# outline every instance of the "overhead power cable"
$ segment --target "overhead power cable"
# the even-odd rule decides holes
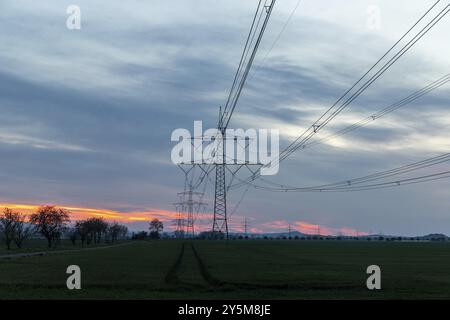
[[[368,79],[364,80],[402,41],[411,33],[437,5],[442,0],[438,0],[414,24],[375,64],[348,90],[321,116],[314,122],[312,126],[308,128],[286,148],[280,153],[279,162],[283,161],[289,156],[308,142],[315,134],[321,130],[339,114],[343,110],[358,97],[396,62],[433,28],[444,16],[448,14],[450,5],[447,5],[437,14],[414,36],[392,57]],[[246,181],[252,181],[260,176],[259,172],[247,178]],[[363,80],[365,82],[356,89]],[[355,88],[356,92],[351,93]],[[272,165],[268,163],[266,166]]]
[[[417,100],[423,96],[437,89],[450,82],[450,74],[447,74],[423,88],[417,91],[403,99],[373,114],[372,115],[338,131],[318,140],[303,145],[302,149],[309,148],[314,146],[320,144],[351,132],[356,130],[370,123],[405,106]]]
[[[255,188],[269,191],[284,192],[318,192],[333,191],[356,190],[382,186],[390,186],[399,182],[422,181],[420,180],[431,181],[429,178],[434,178],[448,175],[447,171],[436,174],[426,175],[413,178],[400,179],[392,181],[379,183],[375,184],[371,184],[372,182],[385,179],[438,165],[443,163],[450,162],[450,153],[445,153],[440,155],[396,168],[375,173],[357,178],[343,180],[333,183],[314,186],[298,187],[275,183],[266,179],[261,178],[261,181],[272,186],[266,186],[258,185],[254,183],[250,183],[240,179],[235,178],[246,184],[249,184]]]

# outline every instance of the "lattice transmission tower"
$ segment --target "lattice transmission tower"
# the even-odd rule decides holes
[[[213,157],[216,161],[212,164],[202,158],[201,162],[192,161],[189,163],[182,163],[178,166],[185,173],[186,177],[190,174],[193,175],[193,168],[198,166],[204,173],[198,178],[199,183],[192,183],[191,187],[191,191],[196,189],[199,185],[209,179],[209,175],[215,169],[215,180],[214,211],[212,227],[212,237],[224,237],[228,239],[229,230],[228,225],[227,204],[227,170],[233,177],[241,167],[246,166],[251,172],[250,165],[262,165],[258,163],[239,163],[234,159],[228,159],[226,154],[225,141],[228,139],[238,140],[238,137],[227,137],[227,129],[232,116],[245,84],[272,12],[276,0],[260,0],[257,7],[239,64],[226,104],[223,109],[220,107],[217,130],[218,134],[214,138],[217,142]],[[189,204],[188,209],[187,229],[192,233],[193,227],[192,220],[189,219]],[[211,136],[206,140],[204,136],[191,138],[194,141],[198,139],[201,140],[200,144],[211,141]],[[237,165],[237,169],[233,170],[228,167]],[[185,166],[190,166],[190,169],[186,169]],[[192,143],[195,148],[195,142]]]
[[[178,194],[182,200],[174,205],[181,207],[181,218],[177,221],[184,221],[183,225],[178,224],[177,228],[183,228],[185,236],[191,238],[195,237],[195,213],[199,211],[202,206],[206,206],[207,204],[200,201],[194,200],[194,196],[201,198],[203,197],[203,193],[198,192],[194,192],[190,184],[189,190],[179,193]]]

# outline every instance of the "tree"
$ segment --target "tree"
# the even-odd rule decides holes
[[[185,235],[185,231],[183,230],[176,230],[174,233],[175,238],[180,239],[184,239]]]
[[[127,239],[129,230],[128,231],[128,227],[124,225],[121,226],[121,231],[119,235],[119,238],[122,239]]]
[[[108,225],[106,221],[102,218],[91,218],[87,220],[86,219],[87,226],[90,233],[90,237],[94,242],[94,244],[97,244],[101,242],[102,236],[106,233],[108,229]]]
[[[10,250],[11,244],[13,241],[19,249],[22,248],[23,242],[27,239],[32,235],[34,230],[31,225],[27,224],[26,219],[26,215],[23,215],[8,208],[5,208],[2,215],[0,217],[0,231],[3,235],[8,250]]]
[[[75,230],[80,239],[83,248],[89,234],[89,230],[87,226],[85,221],[77,221],[75,225]]]
[[[137,233],[133,233],[132,238],[132,240],[146,240],[148,236],[147,232],[143,231]]]
[[[16,245],[19,249],[21,249],[24,241],[28,239],[34,233],[34,229],[33,226],[25,222],[26,218],[26,216],[22,215],[21,216],[20,213],[15,222],[14,233],[14,241]]]
[[[201,232],[198,236],[199,239],[219,240],[223,240],[225,237],[225,236],[222,232],[218,231],[203,231],[205,232]]]
[[[108,223],[102,218],[97,218],[93,217],[86,220],[76,221],[75,228],[83,246],[85,244],[90,245],[92,241],[96,244],[101,242],[102,237],[110,231]]]
[[[30,222],[35,225],[38,232],[42,234],[46,239],[48,243],[48,247],[51,248],[60,237],[66,228],[68,223],[70,222],[69,212],[65,209],[57,208],[54,206],[44,206],[37,209],[36,213],[32,214],[30,217]]]
[[[74,226],[67,231],[67,235],[74,246],[76,245],[76,242],[79,236],[77,229]]]
[[[153,239],[158,239],[160,238],[160,234],[163,230],[164,228],[163,224],[159,219],[155,218],[150,223],[149,229],[150,231],[150,238]]]
[[[8,208],[4,208],[3,213],[0,217],[0,231],[3,235],[6,246],[9,251],[11,247],[11,245],[12,241],[13,243],[16,222],[20,215],[19,213],[12,210]]]
[[[128,228],[126,226],[118,224],[117,222],[114,222],[108,226],[108,233],[112,243],[113,242],[114,242],[120,239],[121,239],[125,238],[128,232]]]

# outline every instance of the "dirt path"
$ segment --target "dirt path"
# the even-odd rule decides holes
[[[23,253],[19,253],[0,255],[0,259],[11,259],[28,257],[37,256],[42,256],[51,254],[68,253],[86,251],[105,249],[118,247],[132,244],[132,242],[126,242],[128,243],[123,243],[115,245],[104,246],[88,248],[78,249],[59,250],[51,251],[43,251],[33,252]]]

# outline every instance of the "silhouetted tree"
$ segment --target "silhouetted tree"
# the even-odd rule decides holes
[[[95,245],[96,244],[100,243],[103,236],[105,236],[109,230],[109,226],[107,222],[102,218],[97,218],[93,217],[86,220],[78,221],[75,226],[77,232],[80,237],[83,247],[85,242],[89,246],[93,241]]]
[[[66,209],[57,208],[54,206],[44,206],[37,209],[37,212],[30,216],[30,222],[36,226],[36,229],[41,235],[45,237],[48,243],[48,247],[51,248],[54,243],[58,240],[70,221],[69,213]]]
[[[74,228],[70,228],[67,232],[67,234],[69,238],[73,245],[74,247],[76,244],[76,242],[79,237],[78,231],[77,231],[76,227],[72,227]]]
[[[13,241],[19,249],[22,248],[23,242],[31,236],[33,232],[33,229],[31,225],[27,224],[26,219],[26,215],[23,215],[8,208],[5,208],[2,215],[0,215],[0,231],[3,235],[7,249],[10,250],[11,244]]]
[[[183,239],[185,236],[185,231],[183,230],[176,230],[174,233],[175,238],[179,239]]]
[[[16,222],[19,217],[20,214],[8,208],[4,208],[3,213],[0,217],[0,231],[3,235],[4,240],[7,248],[9,251],[11,248],[11,243],[13,242],[14,238],[15,226]]]
[[[133,233],[132,238],[132,240],[146,240],[148,236],[147,232],[143,231],[137,233]]]
[[[19,213],[19,217],[17,219],[15,223],[14,234],[14,242],[19,249],[21,249],[24,242],[26,240],[32,236],[34,232],[34,230],[33,226],[25,222],[26,218],[26,216],[24,215],[20,215]]]
[[[108,234],[112,242],[114,242],[120,239],[121,239],[125,238],[128,232],[128,228],[126,226],[118,224],[117,222],[114,222],[108,226]]]
[[[160,234],[163,230],[164,228],[163,224],[160,220],[155,218],[151,221],[149,226],[150,234],[150,238],[153,239],[158,239],[160,238]]]
[[[85,244],[89,235],[89,229],[86,223],[86,221],[77,221],[75,225],[75,229],[76,233],[79,237],[82,245],[83,248]]]
[[[199,239],[203,239],[218,240],[224,239],[224,235],[222,232],[218,231],[203,231],[205,232],[201,232],[198,236]]]

